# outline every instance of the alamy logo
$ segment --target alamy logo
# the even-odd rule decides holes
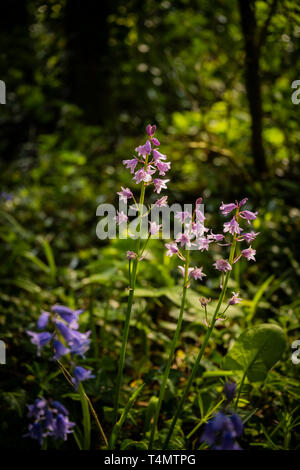
[[[6,346],[4,342],[0,340],[0,364],[6,364]]]
[[[292,103],[298,105],[300,102],[300,80],[296,80],[292,82],[291,87],[294,89],[296,89],[296,91],[292,93],[291,99]]]
[[[193,204],[185,204],[182,206],[177,203],[170,206],[163,202],[159,205],[157,203],[149,207],[137,205],[137,204],[128,207],[126,202],[120,200],[118,210],[111,204],[100,204],[97,209],[96,215],[101,218],[96,227],[96,235],[101,240],[118,238],[123,239],[131,238],[135,239],[139,238],[144,239],[148,239],[150,233],[152,239],[158,239],[169,240],[173,238],[177,238],[181,234],[189,234],[192,225],[198,236],[202,237],[207,230],[202,223],[198,221],[197,223],[192,220]],[[198,204],[197,209],[198,219],[204,220],[204,204]],[[196,250],[200,247],[195,243],[191,243],[189,249]],[[131,221],[128,217],[132,217]]]
[[[0,104],[6,104],[6,86],[4,81],[0,80]]]
[[[296,365],[300,364],[300,340],[295,340],[292,344],[292,349],[296,349],[297,350],[293,352],[291,357],[292,363]]]

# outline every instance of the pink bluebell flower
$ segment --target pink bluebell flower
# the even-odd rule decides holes
[[[158,233],[162,226],[163,225],[158,225],[155,221],[153,222],[149,222],[150,227],[149,229],[149,233],[152,235],[156,235],[154,234]]]
[[[123,160],[123,164],[125,165],[127,169],[130,169],[130,172],[133,174],[136,167],[138,163],[138,159],[136,158],[132,158],[134,159]]]
[[[168,157],[164,154],[163,154],[156,149],[153,149],[153,153],[152,151],[154,162],[155,162],[163,160],[166,160],[167,158]]]
[[[168,202],[168,196],[163,196],[162,198],[158,199],[155,203],[156,206],[161,207],[167,206]]]
[[[222,234],[213,234],[212,230],[211,232],[207,237],[211,240],[217,242],[219,242],[223,240],[224,239],[224,235]]]
[[[244,239],[247,243],[251,243],[259,234],[261,232],[254,233],[256,232],[252,231],[248,233],[243,233],[242,235],[242,239]]]
[[[127,202],[127,200],[132,198],[133,196],[133,194],[129,188],[125,188],[121,186],[121,191],[116,193],[120,196],[120,200],[126,202]]]
[[[138,154],[139,156],[143,156],[144,158],[148,155],[150,155],[152,149],[151,148],[151,144],[149,140],[147,140],[147,141],[144,145],[138,146],[135,150]]]
[[[239,202],[238,206],[240,207],[246,204],[248,200],[248,198],[244,198]]]
[[[197,237],[202,237],[209,229],[205,227],[202,223],[197,221],[192,223],[192,233]]]
[[[203,273],[203,267],[197,268],[199,267],[194,267],[192,271],[191,272],[191,277],[195,280],[201,279],[199,280],[202,281],[203,277],[206,277],[206,275],[207,274]]]
[[[204,222],[205,218],[206,219],[202,211],[201,210],[196,208],[195,211],[197,221],[202,222]]]
[[[181,223],[183,223],[186,221],[184,220],[190,219],[192,218],[192,214],[187,211],[183,211],[181,212],[177,212],[175,216],[176,219],[180,220]]]
[[[173,255],[178,253],[178,247],[176,243],[175,242],[173,243],[169,243],[171,244],[166,243],[165,246],[167,249],[166,257],[167,256],[172,257]]]
[[[224,259],[219,259],[212,265],[218,270],[224,272],[231,271],[232,269],[232,267],[228,261]]]
[[[156,179],[153,180],[154,186],[155,187],[154,191],[158,193],[156,194],[160,194],[161,190],[163,189],[167,189],[167,185],[166,185],[170,180],[168,179],[164,180],[156,178]]]
[[[144,168],[141,168],[136,172],[134,177],[133,178],[136,182],[136,184],[138,184],[142,182],[142,181],[147,182],[151,181],[151,175],[150,175],[146,172]]]
[[[219,209],[220,209],[223,215],[227,215],[238,207],[237,206],[235,203],[224,204],[222,201],[222,204]]]
[[[204,250],[208,251],[209,247],[209,244],[213,241],[208,238],[202,237],[201,237],[197,239],[197,244],[200,251],[203,252]]]
[[[257,217],[258,212],[254,212],[256,213],[246,210],[239,213],[240,216],[248,221],[248,224],[250,224],[250,221],[255,220]]]
[[[180,266],[179,264],[178,268],[180,271],[183,277],[185,276],[185,268],[184,266]],[[189,268],[188,269],[188,278],[190,274],[190,273],[195,269],[191,267]]]
[[[238,293],[232,292],[233,295],[229,301],[229,305],[234,305],[241,302],[243,300],[237,296],[239,296],[239,291]]]
[[[163,162],[159,160],[156,162],[156,166],[159,171],[159,175],[161,176],[165,176],[166,173],[170,170],[171,164],[170,162]]]
[[[177,233],[176,241],[178,244],[179,242],[182,247],[185,246],[190,247],[191,245],[191,240],[190,236],[186,233],[179,233],[178,235]]]
[[[148,124],[146,127],[146,133],[147,133],[149,137],[153,137],[155,133],[156,129],[156,125],[152,125]]]
[[[128,260],[134,260],[137,256],[137,254],[135,252],[131,251],[127,251],[127,252],[126,256]]]
[[[114,218],[114,219],[119,226],[121,224],[128,221],[128,217],[123,211],[119,212],[117,209],[117,214]]]
[[[224,231],[225,233],[228,232],[233,235],[236,234],[240,234],[242,230],[235,218],[234,216],[229,222],[224,223]]]
[[[242,255],[249,261],[251,260],[256,261],[255,257],[256,251],[257,250],[252,249],[251,245],[250,247],[241,251]]]

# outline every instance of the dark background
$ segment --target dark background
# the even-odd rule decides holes
[[[26,428],[25,403],[32,401],[41,389],[50,394],[43,363],[32,364],[33,351],[24,332],[36,319],[40,310],[55,302],[88,305],[95,294],[96,329],[108,328],[107,344],[98,346],[113,363],[96,363],[104,373],[108,389],[102,390],[100,400],[109,405],[109,388],[115,362],[115,341],[119,348],[117,323],[123,319],[119,301],[120,286],[126,285],[125,245],[100,243],[95,234],[97,205],[102,202],[117,202],[116,191],[131,184],[130,176],[121,163],[124,158],[131,158],[137,145],[144,143],[144,128],[149,122],[157,124],[162,150],[172,163],[169,202],[191,202],[202,195],[212,223],[223,223],[217,210],[221,201],[228,202],[248,196],[250,210],[260,211],[253,228],[261,233],[256,246],[258,264],[244,265],[234,276],[235,287],[242,288],[250,303],[243,308],[244,314],[261,287],[267,282],[255,306],[258,321],[274,321],[284,328],[290,342],[299,337],[299,230],[300,224],[299,197],[299,114],[300,106],[292,103],[292,82],[300,78],[300,7],[297,1],[215,0],[145,0],[109,1],[75,0],[23,1],[12,0],[0,2],[0,79],[6,82],[6,105],[0,105],[0,256],[0,333],[8,345],[8,366],[1,368],[3,413],[1,446],[24,446],[20,431]],[[267,424],[271,429],[277,418],[275,407],[293,411],[300,396],[299,367],[290,366],[288,353],[279,381],[266,399]],[[156,274],[155,268],[161,261],[159,253],[144,275],[144,285],[170,285],[173,274],[169,265]],[[158,362],[160,340],[154,339],[144,369]],[[169,318],[169,309],[160,309],[149,301],[147,307],[153,320]],[[264,442],[263,433],[251,431],[247,442]],[[96,286],[85,280],[99,271],[103,276]],[[206,285],[208,289],[218,285],[213,270]],[[246,324],[237,321],[235,334]],[[287,383],[296,385],[290,395]]]

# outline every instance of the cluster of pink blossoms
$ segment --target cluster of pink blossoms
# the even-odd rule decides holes
[[[184,230],[177,235],[174,242],[165,244],[167,251],[166,255],[170,257],[174,255],[178,256],[181,260],[186,261],[179,248],[192,249],[197,249],[203,252],[204,250],[208,251],[210,244],[215,242],[222,246],[228,246],[232,244],[232,240],[226,240],[226,234],[231,234],[236,242],[245,242],[249,244],[255,239],[258,234],[253,231],[244,233],[243,228],[239,225],[240,219],[244,219],[249,223],[256,219],[258,213],[240,209],[247,203],[247,197],[238,202],[226,204],[222,203],[220,209],[223,215],[227,215],[235,210],[235,214],[230,221],[223,224],[223,233],[219,233],[215,234],[204,225],[205,217],[199,208],[203,198],[199,198],[196,202],[196,208],[193,214],[187,211],[179,212],[174,216],[184,225]],[[233,269],[228,259],[219,259],[212,265],[223,274]],[[255,260],[256,251],[250,246],[242,250],[240,255],[233,260],[233,264],[238,261],[241,257],[245,257],[248,261]],[[188,268],[188,278],[198,279],[202,280],[206,275],[203,272],[203,267]],[[229,302],[231,306],[241,301],[237,294],[233,293],[233,296]],[[184,266],[178,266],[183,276],[185,271]]]
[[[169,182],[169,179],[154,178],[154,174],[158,172],[158,176],[165,176],[171,167],[171,163],[166,161],[167,156],[158,151],[157,147],[159,147],[160,143],[158,139],[154,137],[156,126],[147,125],[146,130],[149,138],[144,145],[139,146],[134,150],[137,152],[138,156],[128,160],[123,160],[123,163],[130,171],[134,175],[133,180],[138,184],[142,182],[146,183],[147,185],[152,184],[154,185],[154,192],[160,194],[161,190],[167,188],[166,184]],[[123,195],[128,198],[129,197],[125,193],[127,189],[122,188]]]
[[[165,176],[171,167],[171,162],[166,162],[167,156],[158,151],[160,144],[159,140],[154,136],[157,126],[148,124],[146,128],[146,132],[149,138],[144,145],[141,145],[136,148],[137,156],[131,159],[123,160],[123,163],[130,172],[134,175],[132,179],[137,184],[144,183],[146,186],[153,185],[155,193],[160,194],[163,189],[167,189],[167,183],[171,180],[167,179],[162,179],[156,176]],[[130,199],[134,199],[132,191],[128,188],[121,187],[121,191],[117,193],[122,201],[126,202]],[[122,212],[117,211],[116,222],[119,224],[129,221],[127,215]],[[155,202],[155,205],[162,207],[167,205],[167,196],[163,196]],[[150,234],[153,235],[159,231],[160,227],[152,224],[150,227]]]

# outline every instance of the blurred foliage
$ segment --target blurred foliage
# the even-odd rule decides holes
[[[1,366],[1,447],[36,448],[36,443],[22,438],[27,426],[25,404],[33,401],[39,393],[60,398],[68,404],[73,420],[80,422],[80,408],[67,383],[62,380],[56,364],[37,358],[24,330],[33,328],[40,311],[57,302],[86,309],[82,319],[84,326],[92,328],[94,340],[86,361],[94,369],[97,379],[88,383],[86,389],[108,433],[111,427],[112,397],[127,296],[127,264],[124,254],[133,242],[127,240],[99,241],[96,236],[96,207],[103,202],[117,203],[116,193],[120,185],[130,186],[130,176],[121,163],[142,140],[144,126],[149,122],[158,123],[158,136],[172,164],[169,201],[191,203],[200,195],[204,197],[208,226],[221,228],[223,220],[218,211],[219,204],[248,196],[251,210],[260,210],[253,227],[261,233],[256,242],[257,264],[242,261],[235,267],[229,288],[241,292],[244,302],[229,310],[229,319],[216,330],[173,438],[175,448],[199,448],[200,427],[185,439],[200,422],[205,423],[222,396],[223,376],[218,375],[225,353],[246,327],[263,323],[280,324],[289,340],[284,357],[262,384],[247,384],[241,399],[241,414],[247,423],[242,448],[299,449],[299,365],[292,365],[290,344],[300,335],[299,277],[300,273],[299,118],[299,108],[291,102],[291,83],[298,77],[300,54],[300,7],[296,1],[280,1],[271,19],[261,53],[260,68],[264,127],[262,137],[268,165],[268,175],[260,175],[254,167],[250,144],[251,121],[244,80],[245,53],[237,2],[188,0],[103,1],[101,40],[97,30],[84,33],[83,51],[89,50],[94,39],[101,49],[92,49],[83,74],[72,75],[72,35],[68,26],[71,6],[80,3],[66,0],[27,0],[18,11],[13,0],[1,20],[0,47],[0,78],[6,82],[8,103],[0,108],[0,189],[12,197],[0,200],[0,316],[1,338],[7,343],[7,366]],[[143,448],[151,419],[152,395],[158,391],[169,342],[176,325],[182,283],[175,262],[165,257],[162,242],[153,240],[146,260],[141,264],[131,327],[122,400],[123,405],[143,379],[147,383],[121,431],[121,449]],[[205,332],[203,313],[198,298],[202,295],[216,299],[219,282],[212,267],[216,251],[204,256],[197,252],[194,258],[207,274],[204,284],[190,289],[181,337],[163,408],[162,437],[176,408],[178,388],[183,388]],[[268,18],[271,2],[255,1],[258,27],[262,28]],[[86,2],[86,11],[73,10],[74,16],[84,14],[94,24],[92,2]],[[101,82],[94,81],[92,64],[100,72]],[[97,431],[94,426],[93,445],[99,446]],[[67,446],[76,448],[75,440],[69,439]]]

